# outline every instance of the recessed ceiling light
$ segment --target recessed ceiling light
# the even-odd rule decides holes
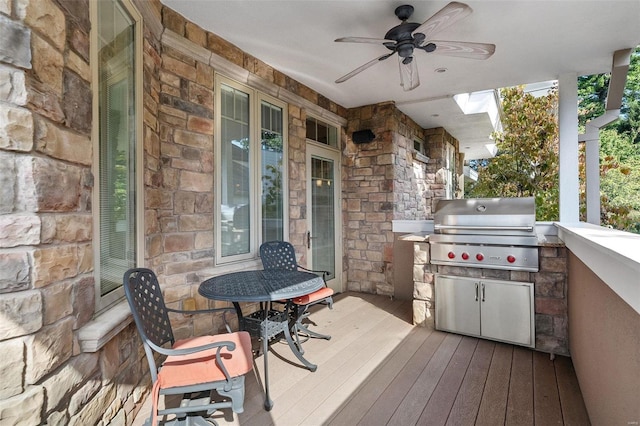
[[[437,73],[443,73],[447,71],[447,68],[441,67],[443,68],[436,68],[434,71]]]

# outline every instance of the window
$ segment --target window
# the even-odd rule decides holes
[[[424,163],[428,163],[429,159],[426,153],[426,149],[425,142],[422,140],[416,138],[415,140],[414,138],[414,159],[415,159]]]
[[[122,277],[127,269],[141,263],[142,205],[141,201],[142,173],[141,137],[141,71],[141,30],[140,17],[128,1],[120,0],[91,2],[93,29],[92,39],[93,89],[94,95],[93,106],[94,174],[96,178],[93,201],[94,217],[94,233],[96,244],[95,263],[97,310],[105,308],[123,296]]]
[[[455,147],[451,143],[447,142],[445,149],[445,174],[446,178],[445,187],[445,199],[451,199],[455,197],[456,184],[455,180],[457,176],[456,173],[456,156]]]
[[[278,239],[286,239],[285,230],[285,179],[286,105],[223,77],[217,76],[216,87],[218,110],[217,121],[219,138],[216,148],[216,155],[221,159],[216,174],[216,197],[220,212],[216,215],[217,253],[216,259],[218,263],[254,258],[261,242]]]
[[[307,117],[306,122],[306,138],[332,147],[338,147],[338,128],[334,126],[311,117]]]

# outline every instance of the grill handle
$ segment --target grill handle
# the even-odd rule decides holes
[[[477,303],[478,299],[478,295],[479,285],[476,281],[475,286],[475,300]]]
[[[464,230],[468,231],[477,230],[487,231],[485,230],[496,231],[506,230],[513,231],[523,231],[532,232],[534,228],[533,226],[488,226],[480,225],[482,226],[466,225],[450,225],[434,224],[434,230]]]

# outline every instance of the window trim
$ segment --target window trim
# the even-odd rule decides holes
[[[223,84],[245,93],[249,96],[249,143],[251,148],[249,152],[249,162],[251,170],[261,170],[261,106],[262,100],[282,109],[283,162],[282,166],[283,188],[283,239],[288,240],[289,234],[288,226],[289,222],[288,160],[288,107],[286,103],[218,73],[214,76],[215,106],[215,121],[214,158],[219,159],[214,175],[214,218],[215,262],[216,266],[256,259],[258,255],[258,249],[262,236],[262,173],[254,173],[249,180],[250,217],[249,252],[241,254],[226,256],[222,257],[222,214],[221,210],[222,178],[222,146],[219,134],[222,135],[221,88]]]
[[[100,294],[100,181],[100,152],[99,99],[100,89],[99,85],[98,52],[98,35],[97,31],[98,11],[96,2],[90,2],[90,21],[92,25],[92,30],[90,36],[90,60],[92,76],[92,130],[91,134],[93,151],[92,172],[94,179],[92,198],[94,275],[95,281],[95,308],[96,314],[101,313],[121,300],[124,296],[124,290],[121,286],[104,296]],[[143,157],[144,153],[143,118],[143,74],[142,70],[143,56],[143,27],[142,16],[130,0],[111,0],[121,4],[126,10],[135,24],[134,33],[135,40],[134,45],[134,83],[135,87],[134,102],[136,110],[135,128],[136,136],[136,156],[135,161],[136,175],[135,179],[136,197],[136,211],[135,215],[136,225],[136,265],[143,265],[145,249],[144,242],[144,164]]]
[[[312,118],[316,123],[316,131],[317,129],[317,124],[320,123],[325,125],[328,127],[334,127],[336,130],[336,144],[335,146],[328,143],[324,143],[316,139],[312,139],[305,136],[306,141],[315,143],[321,146],[325,146],[332,149],[336,150],[340,150],[341,140],[341,134],[343,126],[335,122],[321,118],[315,114],[308,112],[306,118]],[[306,120],[305,121],[305,127],[306,125]]]
[[[416,136],[413,140],[413,159],[425,163],[429,163],[429,158],[426,153],[426,144],[424,140]],[[415,146],[417,144],[419,145],[419,149],[416,149]]]

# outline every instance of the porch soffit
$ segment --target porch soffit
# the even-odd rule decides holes
[[[582,75],[611,71],[612,55],[617,50],[636,47],[640,42],[637,23],[640,19],[640,2],[625,0],[549,1],[526,0],[518,1],[464,1],[474,10],[471,15],[438,34],[438,39],[496,43],[496,52],[489,60],[481,61],[424,54],[418,57],[421,86],[405,93],[399,85],[397,61],[384,61],[342,84],[335,84],[335,79],[385,52],[385,47],[372,44],[334,43],[335,38],[346,36],[381,38],[387,30],[400,22],[392,12],[399,3],[389,0],[378,1],[356,0],[330,2],[310,0],[300,1],[218,0],[214,2],[199,0],[160,0],[192,22],[232,43],[242,50],[309,87],[331,100],[347,108],[392,101],[423,128],[444,127],[465,146],[478,144],[451,126],[462,123],[474,130],[473,135],[482,137],[482,146],[491,131],[486,120],[477,128],[478,117],[453,116],[450,102],[429,102],[434,99],[448,99],[455,95],[556,79],[561,75],[573,74]],[[411,21],[422,22],[446,5],[448,1],[417,2]],[[445,73],[433,72],[439,68],[447,68]]]

